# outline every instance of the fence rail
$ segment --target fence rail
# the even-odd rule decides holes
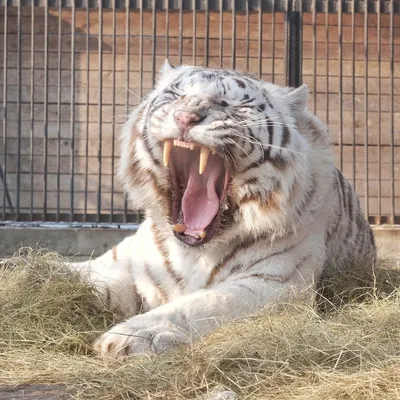
[[[61,6],[63,8],[109,8],[137,10],[143,9],[172,10],[192,11],[193,9],[197,10],[220,11],[220,10],[229,11],[235,10],[237,12],[257,11],[261,8],[264,12],[286,12],[293,4],[295,9],[305,12],[340,12],[340,7],[343,12],[364,12],[367,4],[369,14],[381,12],[389,13],[393,9],[394,12],[400,12],[400,4],[398,1],[382,0],[375,1],[367,0],[356,1],[344,0],[315,1],[313,0],[248,0],[244,1],[238,0],[128,0],[49,0],[0,0],[0,6],[28,7],[32,5],[32,1],[35,7],[45,7],[45,6],[57,8]]]
[[[400,1],[247,0],[168,0],[84,1],[0,0],[0,141],[0,222],[13,221],[24,225],[40,221],[120,224],[137,222],[139,217],[130,211],[122,189],[115,177],[118,159],[118,133],[127,114],[154,85],[159,67],[167,56],[173,64],[185,63],[221,68],[235,68],[248,71],[263,79],[279,84],[296,86],[303,82],[310,88],[309,108],[329,125],[338,166],[356,188],[366,215],[373,224],[400,223],[400,27]]]

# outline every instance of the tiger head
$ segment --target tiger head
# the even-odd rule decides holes
[[[165,227],[186,245],[197,246],[229,240],[231,235],[262,234],[281,235],[298,219],[306,200],[305,195],[315,190],[318,159],[324,152],[325,166],[331,165],[327,133],[322,123],[305,110],[308,91],[306,85],[294,90],[273,85],[235,71],[209,69],[187,66],[172,67],[167,61],[162,68],[157,86],[131,115],[124,128],[121,147],[120,176],[135,207],[144,210]]]

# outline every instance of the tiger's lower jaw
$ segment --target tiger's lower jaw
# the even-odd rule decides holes
[[[222,209],[220,209],[212,222],[204,229],[199,231],[188,229],[186,227],[182,222],[183,222],[182,212],[180,210],[178,218],[173,218],[172,229],[176,238],[188,246],[195,247],[203,245],[211,241],[219,227],[222,213]]]
[[[185,225],[185,220],[182,205],[182,193],[177,193],[174,189],[173,194],[173,205],[171,223],[172,221],[171,228],[175,237],[186,245],[193,247],[196,247],[204,245],[211,241],[216,234],[220,231],[221,221],[224,214],[224,221],[227,213],[229,213],[227,197],[228,188],[229,188],[230,175],[226,173],[224,188],[219,199],[219,207],[212,221],[206,226],[199,229],[195,229]]]

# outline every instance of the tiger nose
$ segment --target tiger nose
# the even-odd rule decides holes
[[[203,119],[201,116],[195,113],[181,110],[177,110],[174,114],[175,119],[180,129],[183,133],[185,133],[194,125],[198,122]]]

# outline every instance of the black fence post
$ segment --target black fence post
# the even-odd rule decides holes
[[[301,0],[289,0],[288,3],[287,18],[288,42],[286,58],[286,84],[291,87],[299,87],[302,83],[302,23]]]

